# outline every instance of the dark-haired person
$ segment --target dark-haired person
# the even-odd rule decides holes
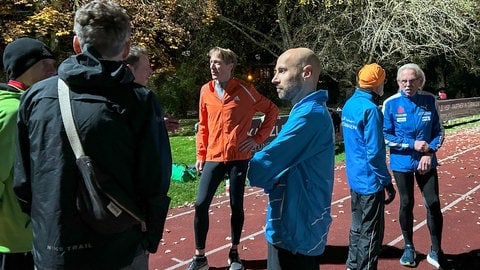
[[[149,78],[153,72],[150,61],[148,55],[147,48],[137,45],[131,47],[128,55],[125,61],[132,72],[135,78],[135,82],[141,85],[146,87]],[[168,115],[164,115],[164,119],[166,127],[168,131],[176,131],[179,127],[179,121],[175,118]]]

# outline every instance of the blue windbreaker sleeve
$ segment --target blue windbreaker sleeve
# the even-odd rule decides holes
[[[365,115],[366,119],[364,132],[366,145],[367,163],[371,170],[378,178],[383,186],[385,186],[391,183],[391,177],[388,171],[386,163],[386,153],[385,144],[382,131],[383,117],[382,113],[377,107],[371,108],[365,111]]]
[[[415,140],[411,138],[407,138],[406,136],[397,136],[395,127],[394,113],[387,99],[383,104],[382,108],[384,116],[383,125],[383,133],[385,140],[386,145],[391,148],[401,150],[410,148],[413,149]]]
[[[326,121],[331,121],[331,119],[327,119],[329,113],[311,113],[301,115],[295,114],[291,114],[289,118],[276,138],[267,146],[252,157],[247,175],[251,185],[264,188],[266,192],[272,190],[277,183],[279,178],[294,165],[299,163],[317,153],[315,147],[311,147],[313,136],[331,136],[333,135],[321,130],[322,126],[318,124],[318,117],[322,117],[320,124]]]
[[[431,149],[435,152],[442,146],[444,139],[444,130],[439,114],[438,104],[436,100],[434,99],[436,109],[434,115],[433,113],[432,126],[432,138],[429,144],[430,149]]]

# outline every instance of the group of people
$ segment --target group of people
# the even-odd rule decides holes
[[[195,255],[187,270],[207,270],[208,263],[205,253],[205,244],[208,227],[208,208],[216,190],[226,173],[234,187],[230,189],[232,244],[228,258],[230,269],[243,269],[237,248],[243,223],[243,211],[238,204],[244,194],[245,174],[251,185],[263,188],[269,197],[265,234],[268,244],[267,269],[319,269],[318,256],[324,252],[331,220],[330,211],[334,170],[334,127],[326,104],[328,91],[316,89],[320,73],[320,59],[308,48],[289,49],[278,57],[272,82],[276,87],[279,98],[290,101],[293,105],[288,118],[277,137],[261,150],[253,154],[248,154],[250,150],[263,140],[264,131],[270,130],[278,111],[261,97],[256,99],[265,101],[269,110],[257,109],[265,114],[265,119],[258,133],[251,139],[244,130],[251,124],[242,122],[241,114],[251,120],[252,114],[246,112],[250,107],[235,108],[246,91],[252,97],[259,95],[247,84],[231,77],[237,59],[230,50],[215,48],[209,53],[212,80],[202,87],[200,98],[200,121],[197,142],[197,170],[202,173],[195,209]],[[358,73],[356,90],[343,107],[341,120],[345,147],[347,177],[351,192],[352,221],[349,236],[349,250],[346,263],[347,269],[377,269],[384,233],[384,207],[395,199],[396,193],[386,161],[386,144],[390,150],[390,166],[400,194],[399,220],[405,244],[399,264],[409,267],[416,266],[416,253],[413,242],[413,214],[415,181],[420,189],[427,209],[427,222],[431,237],[431,247],[426,260],[438,270],[444,261],[441,243],[443,220],[440,207],[436,152],[442,146],[444,133],[434,95],[421,90],[425,83],[425,75],[418,65],[410,63],[399,68],[397,75],[398,93],[385,100],[381,111],[379,101],[384,92],[385,70],[374,62],[362,67]],[[237,127],[238,132],[232,130],[232,125]]]
[[[161,239],[169,203],[168,193],[172,166],[171,152],[166,123],[159,101],[154,94],[144,86],[151,73],[146,51],[130,49],[131,21],[125,9],[112,2],[98,0],[87,3],[75,12],[73,48],[76,54],[66,59],[56,68],[56,61],[51,50],[43,42],[30,38],[20,38],[7,45],[3,54],[3,62],[9,83],[0,85],[0,142],[2,150],[0,168],[0,269],[36,269],[40,270],[61,269],[148,269],[148,254],[156,252]],[[102,171],[108,173],[143,212],[146,228],[135,225],[120,233],[102,234],[94,230],[84,222],[76,207],[77,184],[82,177],[77,167],[74,153],[68,139],[60,112],[58,85],[60,79],[64,81],[70,90],[70,101],[74,122],[85,153],[92,158]],[[172,129],[177,128],[173,120]]]
[[[9,44],[4,50],[3,61],[8,79],[8,84],[0,84],[0,240],[0,269],[148,269],[148,255],[157,251],[166,218],[172,159],[167,130],[178,128],[178,122],[164,117],[159,101],[145,86],[152,71],[146,51],[140,47],[130,47],[130,18],[124,9],[112,2],[96,0],[82,6],[75,12],[73,48],[76,54],[63,61],[56,71],[54,55],[46,45],[36,39],[22,38]],[[196,199],[194,220],[195,252],[188,270],[205,270],[209,268],[205,253],[209,222],[208,210],[216,190],[226,175],[230,180],[231,246],[227,259],[231,270],[244,269],[238,249],[244,222],[243,200],[246,178],[252,186],[262,187],[269,197],[265,233],[268,244],[267,269],[319,269],[318,256],[324,252],[330,224],[335,152],[334,127],[327,105],[328,91],[317,89],[321,69],[320,58],[309,48],[288,49],[278,57],[272,81],[280,98],[293,104],[287,121],[276,138],[259,152],[251,151],[268,137],[279,114],[277,106],[258,92],[253,85],[233,77],[238,56],[229,49],[214,47],[208,52],[211,80],[200,88],[199,120],[196,144],[196,169],[201,175]],[[441,261],[442,214],[440,210],[436,153],[443,141],[443,132],[434,96],[420,90],[426,81],[423,71],[415,64],[404,65],[397,72],[399,92],[386,100],[381,111],[378,106],[386,75],[378,64],[367,64],[359,71],[357,88],[342,110],[342,121],[348,180],[351,190],[352,220],[349,238],[350,245],[346,265],[347,269],[376,269],[382,244],[384,227],[384,206],[394,200],[396,193],[386,162],[386,145],[390,150],[390,165],[400,196],[400,223],[405,244],[400,264],[415,267],[415,250],[413,240],[414,180],[422,191],[432,242],[427,261],[438,268]],[[72,111],[85,152],[105,171],[109,172],[145,212],[146,232],[137,226],[117,234],[99,234],[82,221],[75,207],[76,184],[80,177],[61,117],[57,89],[58,78],[64,80],[70,89]],[[265,116],[256,134],[248,134],[253,116],[258,113]]]
[[[399,91],[384,101],[381,111],[378,102],[384,91],[385,71],[380,65],[373,63],[362,66],[357,77],[358,82],[354,94],[346,102],[342,111],[342,125],[346,159],[346,172],[351,191],[352,220],[349,237],[350,242],[347,263],[347,269],[377,269],[378,257],[381,250],[384,228],[384,205],[393,201],[396,193],[386,163],[386,145],[390,153],[390,167],[400,195],[399,220],[404,242],[403,254],[400,259],[400,264],[409,267],[416,266],[416,253],[413,241],[413,229],[414,187],[416,182],[422,194],[427,212],[427,222],[431,239],[431,248],[428,252],[427,261],[438,269],[444,264],[443,252],[441,248],[443,221],[440,204],[436,153],[443,143],[444,133],[434,95],[421,90],[425,83],[425,74],[418,65],[411,63],[403,65],[398,69],[396,79]]]

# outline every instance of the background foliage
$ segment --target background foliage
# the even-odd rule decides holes
[[[235,75],[246,80],[250,74],[252,83],[265,95],[281,106],[289,106],[279,101],[270,81],[276,57],[287,48],[302,46],[310,47],[319,55],[323,65],[323,71],[319,87],[329,89],[329,105],[333,107],[342,106],[353,90],[358,69],[365,63],[377,62],[387,69],[388,82],[385,97],[397,91],[395,81],[396,69],[404,63],[415,62],[423,66],[427,76],[426,90],[436,93],[439,88],[445,88],[450,98],[478,96],[480,91],[480,44],[477,40],[480,36],[480,8],[477,0],[262,0],[117,0],[131,14],[133,28],[132,43],[148,47],[156,72],[148,85],[159,97],[166,111],[179,117],[196,117],[199,87],[210,79],[207,52],[213,46],[229,47],[238,54],[239,62]],[[74,11],[89,0],[2,0],[0,23],[4,26],[0,35],[0,52],[8,42],[22,36],[29,36],[39,38],[50,46],[61,60],[73,53],[71,46]]]

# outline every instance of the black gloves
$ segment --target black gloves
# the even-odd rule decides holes
[[[394,199],[396,194],[396,191],[392,183],[389,183],[385,188],[385,192],[386,190],[387,196],[385,202],[386,205],[390,204]]]

